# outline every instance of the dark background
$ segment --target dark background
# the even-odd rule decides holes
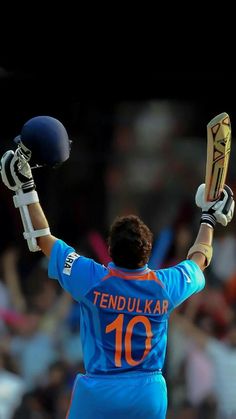
[[[11,122],[21,125],[29,116],[42,112],[46,113],[50,111],[63,119],[69,129],[75,124],[82,124],[84,114],[89,108],[94,107],[103,110],[107,109],[111,112],[114,104],[121,101],[138,101],[154,99],[172,99],[195,102],[198,107],[199,123],[196,127],[196,134],[205,128],[201,120],[209,119],[209,116],[224,109],[234,117],[235,113],[236,72],[230,71],[190,71],[178,70],[174,71],[164,70],[160,71],[158,63],[152,64],[146,68],[128,64],[123,66],[120,62],[113,64],[101,64],[97,62],[86,64],[83,59],[81,64],[79,59],[64,58],[63,63],[59,60],[48,59],[42,60],[25,53],[13,58],[2,58],[0,62],[0,90],[1,94],[0,103],[2,116],[1,121],[1,132],[9,135],[9,128],[15,135],[15,128]],[[74,122],[71,110],[75,103],[79,106],[81,118],[77,118]]]
[[[195,110],[195,117],[192,123],[192,134],[204,138],[207,122],[218,113],[225,111],[229,113],[232,121],[236,118],[235,94],[236,90],[236,73],[223,71],[214,72],[208,71],[165,70],[158,62],[142,66],[119,60],[106,63],[97,59],[91,63],[86,61],[83,56],[68,55],[47,55],[43,58],[43,51],[36,54],[29,50],[20,49],[13,54],[1,57],[0,66],[0,154],[13,146],[12,139],[19,134],[24,123],[32,117],[39,115],[49,115],[59,119],[65,126],[73,143],[69,167],[67,162],[60,170],[54,171],[46,168],[34,173],[41,200],[55,234],[73,242],[91,228],[97,228],[101,233],[107,232],[106,207],[106,195],[104,185],[104,176],[110,156],[110,148],[116,117],[115,111],[117,104],[125,102],[141,103],[150,100],[165,100],[191,103]],[[12,236],[14,240],[18,240],[17,227],[9,228],[10,232],[4,233],[6,226],[3,222],[3,236]],[[10,197],[7,190],[4,194],[4,200],[8,199],[7,207],[11,208]]]

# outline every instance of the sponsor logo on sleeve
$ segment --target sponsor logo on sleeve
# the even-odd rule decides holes
[[[80,257],[81,256],[74,252],[73,252],[69,254],[68,255],[66,258],[63,270],[63,274],[70,276],[71,274],[71,272],[74,261]]]
[[[191,279],[184,271],[183,273],[186,278],[186,282],[188,283],[191,283]]]

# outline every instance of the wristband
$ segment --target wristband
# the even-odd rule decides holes
[[[212,228],[214,228],[216,224],[216,219],[214,215],[209,213],[210,212],[202,212],[202,214],[201,218],[200,223],[206,223],[210,225],[211,225]]]

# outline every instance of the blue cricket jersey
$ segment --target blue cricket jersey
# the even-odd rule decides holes
[[[49,264],[49,276],[59,281],[64,290],[68,291],[74,299],[80,303],[81,315],[81,338],[86,372],[90,374],[111,374],[132,371],[161,371],[163,366],[166,352],[168,319],[172,310],[193,294],[203,289],[205,284],[204,274],[193,260],[186,260],[173,267],[156,271],[149,269],[147,265],[139,269],[133,270],[118,267],[112,262],[106,267],[89,258],[83,257],[76,253],[74,249],[62,241],[57,239],[52,249]]]

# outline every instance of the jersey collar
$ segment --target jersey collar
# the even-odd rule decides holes
[[[140,272],[142,273],[146,271],[147,271],[151,270],[149,269],[147,264],[146,263],[143,267],[136,269],[129,269],[118,266],[113,263],[115,262],[111,262],[108,264],[108,268],[110,268],[121,271],[125,272],[136,273]]]

